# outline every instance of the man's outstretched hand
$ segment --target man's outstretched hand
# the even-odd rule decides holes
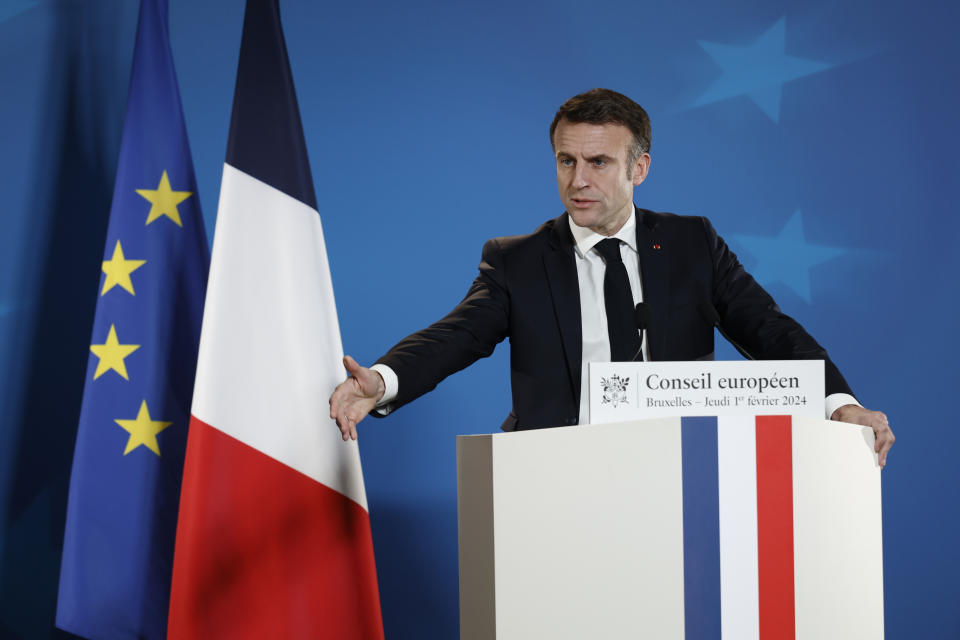
[[[878,462],[881,467],[885,466],[887,454],[895,440],[886,415],[879,411],[872,411],[856,405],[849,404],[842,406],[835,410],[831,418],[833,420],[871,427],[875,435],[875,451],[878,455]]]
[[[330,417],[336,421],[344,441],[357,439],[357,425],[375,406],[382,397],[385,391],[384,381],[380,374],[368,368],[360,366],[353,358],[348,355],[343,358],[344,365],[350,375],[347,380],[337,386],[330,398]]]

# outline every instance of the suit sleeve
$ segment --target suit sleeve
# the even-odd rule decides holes
[[[434,324],[403,339],[376,362],[390,367],[397,374],[399,385],[396,399],[391,408],[397,408],[430,391],[446,377],[468,366],[480,358],[490,356],[497,344],[506,337],[509,325],[510,297],[506,284],[503,251],[497,239],[491,239],[484,245],[478,275],[463,299],[451,312]]]
[[[701,218],[712,264],[713,278],[713,304],[718,311],[723,329],[757,359],[823,359],[825,363],[825,391],[828,396],[837,393],[853,394],[842,375],[823,348],[795,320],[783,313],[771,297],[742,266],[736,256],[718,235],[708,220]]]

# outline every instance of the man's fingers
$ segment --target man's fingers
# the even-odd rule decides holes
[[[887,455],[895,440],[895,437],[890,427],[886,417],[883,413],[878,412],[876,421],[873,426],[875,434],[875,450],[878,455],[878,463],[881,467],[885,466]]]
[[[347,413],[346,418],[346,424],[345,441],[349,436],[349,439],[356,440],[357,438],[357,428],[358,418],[350,413]]]
[[[878,456],[878,461],[881,466],[885,466],[887,455],[895,440],[895,437],[889,427],[885,429],[883,441]]]
[[[351,420],[345,413],[337,417],[337,424],[341,432],[342,440],[346,442],[350,438],[351,430]]]
[[[348,355],[345,355],[343,359],[343,363],[349,374],[353,376],[357,376],[362,373],[363,367],[357,363],[355,359]]]
[[[357,424],[362,417],[358,418],[351,415],[349,411],[345,411],[335,416],[336,423],[341,433],[342,440],[345,442],[349,440],[358,440]]]

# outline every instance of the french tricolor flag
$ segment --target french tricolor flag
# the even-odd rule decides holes
[[[680,417],[680,464],[682,473],[684,626],[686,638],[718,638],[744,640],[811,638],[882,638],[882,557],[879,515],[879,469],[874,461],[870,429],[788,416]]]
[[[370,526],[357,443],[344,443],[329,416],[328,397],[343,377],[342,349],[327,254],[276,0],[247,0],[226,163],[224,169],[200,345],[178,521],[168,634],[170,638],[312,638],[367,639],[383,637]]]

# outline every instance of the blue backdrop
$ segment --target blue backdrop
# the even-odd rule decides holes
[[[960,553],[955,464],[960,438],[951,418],[956,390],[957,243],[960,236],[953,186],[960,164],[957,154],[960,62],[955,37],[958,3],[882,0],[874,2],[686,0],[668,3],[542,1],[459,4],[440,1],[333,3],[289,0],[281,6],[332,269],[345,349],[363,363],[371,362],[401,337],[443,315],[467,291],[486,237],[528,232],[561,211],[546,128],[565,98],[598,85],[618,89],[647,107],[653,122],[652,171],[635,198],[643,207],[708,216],[778,302],[827,347],[864,404],[887,412],[898,438],[883,476],[886,619],[888,638],[958,638]],[[121,0],[6,0],[0,7],[0,519],[0,637],[40,638],[57,635],[52,628],[69,475],[130,70],[138,3]],[[435,392],[382,421],[366,420],[359,428],[387,637],[450,638],[457,634],[455,434],[494,431],[510,408],[506,346],[492,357],[443,383]],[[235,76],[243,8],[242,2],[171,0],[171,37],[208,234],[212,238]],[[410,279],[424,284],[413,289],[393,285]]]

